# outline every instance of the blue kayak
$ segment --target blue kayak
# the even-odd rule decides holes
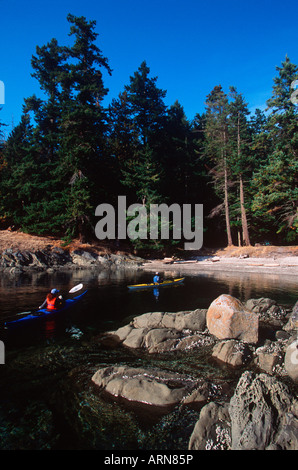
[[[5,322],[4,327],[6,329],[15,327],[23,325],[29,323],[33,321],[40,320],[66,311],[73,307],[84,297],[87,292],[87,290],[78,296],[77,296],[72,299],[66,299],[64,304],[61,308],[53,310],[39,309],[14,320],[13,321]]]

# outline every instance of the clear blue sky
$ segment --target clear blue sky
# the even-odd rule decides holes
[[[293,63],[298,64],[298,0],[251,0],[244,2],[233,0],[79,0],[0,0],[0,27],[1,55],[0,79],[5,85],[5,102],[0,113],[0,120],[10,126],[12,122],[16,125],[20,119],[24,98],[39,93],[38,83],[31,75],[31,56],[35,53],[36,45],[42,46],[55,37],[60,44],[70,44],[72,39],[68,37],[69,27],[66,17],[68,13],[85,17],[89,20],[96,20],[97,44],[113,70],[112,76],[104,75],[104,84],[110,91],[105,101],[106,105],[121,92],[143,60],[147,62],[152,76],[158,76],[157,86],[167,91],[165,102],[169,106],[178,100],[184,108],[187,117],[191,119],[198,113],[203,112],[206,97],[215,85],[221,84],[226,92],[231,84],[243,95],[252,111],[257,107],[264,109],[266,101],[270,96],[276,70],[287,54]]]

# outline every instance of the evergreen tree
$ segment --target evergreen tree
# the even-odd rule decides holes
[[[34,95],[26,99],[24,111],[33,113],[36,124],[34,131],[35,140],[39,148],[39,152],[44,160],[53,162],[57,157],[61,135],[61,104],[63,100],[63,89],[61,85],[62,79],[67,72],[65,49],[59,46],[56,39],[52,39],[47,45],[40,47],[36,46],[36,55],[32,57],[31,63],[33,70],[32,76],[38,80],[40,88],[44,94],[44,99],[38,98]]]
[[[160,153],[162,132],[164,128],[166,113],[166,107],[163,101],[166,92],[157,88],[156,84],[157,78],[149,78],[150,70],[144,61],[139,68],[130,79],[130,84],[125,86],[125,92],[119,95],[118,101],[114,100],[109,110],[113,120],[113,127],[111,133],[112,147],[116,150],[120,165],[121,181],[128,189],[134,202],[141,202],[149,205],[156,197],[159,191],[158,187],[161,177]]]
[[[164,176],[162,184],[163,192],[170,202],[179,203],[190,203],[195,196],[193,189],[194,180],[195,180],[193,160],[194,156],[194,145],[193,147],[194,136],[192,132],[191,125],[187,119],[182,105],[177,101],[168,109],[167,117],[163,134],[161,156],[162,165],[164,169]]]
[[[156,85],[157,77],[149,78],[150,70],[145,61],[143,61],[138,69],[130,79],[130,84],[124,87],[127,94],[127,98],[129,105],[131,118],[133,122],[133,128],[141,144],[149,144],[151,147],[157,140],[157,136],[164,127],[166,112],[166,107],[163,101],[166,95],[166,91],[159,89]]]
[[[206,106],[207,106],[206,115],[205,140],[204,152],[213,164],[212,173],[215,189],[218,195],[224,200],[211,214],[217,214],[223,207],[225,216],[227,238],[229,246],[233,245],[231,229],[229,199],[230,179],[230,165],[228,151],[228,117],[229,113],[228,98],[220,85],[215,87],[207,97]]]
[[[238,93],[235,87],[230,87],[230,92],[232,101],[229,106],[229,133],[230,155],[233,176],[239,181],[239,190],[240,206],[242,233],[242,238],[244,246],[249,246],[250,242],[247,218],[247,209],[245,204],[244,189],[244,179],[249,177],[250,167],[250,133],[247,118],[249,114],[247,103],[244,100],[242,95]]]
[[[70,36],[75,38],[71,47],[59,46],[56,39],[52,39],[46,46],[36,48],[36,55],[32,57],[33,76],[37,79],[45,98],[30,97],[25,100],[25,113],[32,113],[36,126],[31,132],[31,143],[41,165],[31,176],[31,180],[47,181],[47,187],[51,189],[51,199],[47,198],[48,190],[41,195],[39,202],[44,207],[38,211],[40,224],[29,225],[40,233],[47,230],[47,225],[57,229],[59,224],[59,232],[66,231],[68,236],[82,236],[90,222],[95,208],[104,193],[99,182],[109,180],[109,175],[102,179],[102,173],[110,170],[106,152],[106,116],[101,102],[108,91],[104,88],[101,68],[111,73],[106,59],[95,44],[97,35],[94,31],[95,21],[88,21],[83,17],[68,15],[67,19],[71,25]],[[11,146],[14,139],[16,148],[20,143],[15,132],[11,137]],[[57,223],[49,222],[54,218]]]
[[[59,149],[59,164],[55,175],[60,178],[62,190],[65,196],[66,205],[67,231],[70,236],[78,235],[82,237],[86,226],[90,226],[93,209],[98,203],[98,199],[103,196],[99,190],[95,196],[95,189],[102,177],[102,173],[106,168],[104,163],[105,153],[106,116],[101,103],[108,90],[103,85],[102,68],[111,73],[107,60],[102,55],[101,51],[94,43],[98,35],[94,31],[96,21],[87,21],[85,17],[76,17],[69,14],[67,18],[71,24],[70,36],[74,36],[74,45],[65,49],[68,62],[68,70],[67,77],[63,81],[64,89],[68,91],[68,97],[63,101],[61,109],[61,124],[62,136]]]
[[[109,131],[109,143],[111,155],[116,158],[120,165],[124,161],[129,159],[131,155],[134,151],[137,145],[137,138],[135,133],[128,100],[127,92],[125,91],[119,94],[118,99],[113,99],[108,109]]]
[[[251,136],[251,155],[252,157],[250,162],[252,170],[256,170],[262,165],[268,162],[268,156],[272,150],[272,144],[268,138],[268,126],[267,128],[268,120],[267,115],[262,111],[260,109],[256,109],[254,115],[250,117],[249,125]]]
[[[297,240],[298,228],[298,191],[297,187],[298,179],[298,125],[297,121],[298,107],[290,100],[292,91],[291,84],[298,76],[298,67],[290,62],[287,56],[281,67],[277,67],[278,74],[274,79],[274,84],[271,98],[267,102],[270,113],[267,124],[266,135],[271,150],[267,161],[255,172],[253,183],[255,194],[252,207],[258,219],[266,220],[268,225],[275,228],[277,234],[283,234],[287,241]]]
[[[8,139],[4,151],[5,166],[3,169],[1,181],[0,185],[2,212],[7,222],[20,227],[25,231],[40,233],[52,233],[56,231],[61,223],[62,215],[61,207],[59,208],[57,204],[53,204],[53,196],[55,192],[51,181],[48,177],[49,173],[49,163],[44,161],[35,142],[33,125],[31,125],[29,115],[25,113],[22,117],[20,123],[14,129]]]

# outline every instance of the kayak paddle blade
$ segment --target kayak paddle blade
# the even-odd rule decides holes
[[[77,292],[83,288],[83,284],[81,283],[75,286],[70,290],[69,289],[69,293],[73,293]]]

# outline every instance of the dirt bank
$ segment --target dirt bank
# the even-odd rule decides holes
[[[103,254],[110,251],[108,246],[103,243],[91,245],[92,244],[83,244],[76,240],[73,241],[69,244],[67,246],[63,240],[53,237],[44,237],[31,235],[18,231],[0,230],[0,253],[7,249],[23,251],[34,251],[57,247],[71,251],[78,249],[89,251],[94,251],[99,254]]]
[[[103,242],[91,244],[83,244],[76,240],[72,241],[69,245],[65,246],[65,241],[54,237],[44,237],[31,235],[18,231],[0,230],[0,253],[6,249],[35,251],[51,247],[64,247],[71,251],[78,249],[82,249],[95,251],[99,253],[104,253],[114,251],[117,249],[111,242],[107,243]],[[196,256],[211,256],[223,258],[230,258],[243,256],[247,255],[254,258],[276,258],[298,256],[298,246],[253,246],[249,247],[230,247],[215,249],[209,249],[205,248],[194,254]],[[183,253],[188,257],[193,254],[191,251]]]
[[[286,257],[298,256],[298,246],[274,246],[270,245],[268,246],[261,246],[239,247],[233,246],[214,250],[213,256],[217,256],[225,258],[228,257],[234,257],[247,256],[255,258],[271,258],[275,259],[279,258]]]

